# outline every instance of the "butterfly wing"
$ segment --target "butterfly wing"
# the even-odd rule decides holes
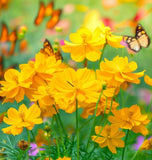
[[[135,36],[139,43],[141,47],[147,48],[150,44],[150,39],[143,27],[139,24],[138,24],[136,28],[136,35]]]
[[[53,1],[49,3],[45,8],[45,16],[51,16],[53,12],[54,1],[53,3]]]
[[[6,42],[8,39],[8,29],[5,23],[2,23],[2,26],[0,40],[2,42]]]
[[[53,28],[58,22],[60,18],[61,13],[62,11],[60,9],[58,10],[53,11],[53,13],[51,19],[47,22],[47,26],[45,27],[49,28]]]
[[[8,37],[8,41],[13,42],[15,42],[17,39],[17,30],[14,30],[14,31],[10,33]]]
[[[45,7],[43,2],[40,2],[40,6],[39,9],[38,14],[35,20],[35,25],[39,25],[42,21],[45,15]]]
[[[138,52],[141,48],[141,47],[138,41],[135,37],[129,36],[125,36],[123,37],[124,43],[125,41],[129,48],[130,49],[135,52]]]
[[[46,38],[43,44],[43,49],[40,49],[40,52],[48,56],[54,55],[53,49],[51,44],[50,43]]]

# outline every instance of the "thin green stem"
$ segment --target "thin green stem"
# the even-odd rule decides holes
[[[88,140],[87,145],[86,149],[87,148],[88,149],[89,142],[93,131],[95,126],[96,115],[99,102],[101,98],[103,91],[104,90],[102,90],[98,99],[96,105],[94,116],[94,118],[91,129]]]
[[[125,150],[126,146],[127,138],[128,140],[129,130],[127,130],[125,141],[125,147],[123,149],[122,156],[122,160],[124,159]]]
[[[59,129],[59,131],[62,141],[62,143],[63,147],[65,153],[66,151],[66,149],[65,148],[63,136],[60,125],[59,124],[57,116],[55,115],[56,122]]]
[[[87,120],[79,129],[79,132],[85,125],[86,127],[86,124],[90,122],[94,117],[89,117],[91,118]]]
[[[96,137],[95,140],[98,138],[103,129],[106,125],[108,120],[108,118],[110,114],[113,102],[113,98],[115,97],[112,97],[111,103],[108,116],[107,117],[107,118],[104,123],[102,128],[101,129],[99,133]]]
[[[101,60],[102,61],[103,54],[105,50],[107,44],[105,44],[102,50],[102,54],[101,54],[99,62],[99,67],[100,65]]]
[[[124,108],[124,102],[123,97],[124,99],[123,90],[121,88],[121,96],[122,104],[122,108]]]
[[[31,132],[34,142],[37,144],[34,134],[31,129]],[[41,153],[38,147],[38,153],[41,158]]]
[[[78,116],[78,101],[76,99],[76,126],[77,140],[77,160],[79,160],[79,129]]]
[[[52,106],[55,108],[58,118],[59,121],[63,132],[66,138],[67,137],[68,137],[63,124],[60,116],[55,106],[55,105]]]
[[[148,107],[148,113],[147,111],[148,115],[148,118],[151,119],[150,114],[152,102],[152,96]]]
[[[31,145],[30,134],[29,130],[27,128],[27,134],[28,138],[29,146]],[[27,157],[29,160],[29,155],[27,151]]]
[[[60,148],[59,150],[60,147],[59,146],[57,134],[56,135],[54,124],[53,125],[54,121],[54,116],[53,118],[52,124],[53,128],[53,132],[55,136],[56,140],[57,149],[58,153],[58,157],[60,157]]]

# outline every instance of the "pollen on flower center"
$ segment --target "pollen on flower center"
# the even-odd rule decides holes
[[[23,122],[24,120],[25,114],[23,113],[19,113],[20,117],[22,120]]]

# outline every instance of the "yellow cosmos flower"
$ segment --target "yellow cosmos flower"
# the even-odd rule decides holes
[[[98,28],[93,31],[92,31],[87,28],[83,27],[83,28],[78,29],[76,33],[71,33],[69,39],[70,37],[71,42],[65,41],[63,42],[66,44],[61,47],[64,52],[71,53],[71,57],[74,61],[79,62],[83,61],[85,58],[91,61],[96,61],[100,59],[101,53],[100,49],[102,49],[104,45],[105,41],[105,38],[101,36],[99,28]]]
[[[97,102],[99,96],[101,91],[102,87],[99,83],[95,78],[95,74],[93,70],[90,70],[86,68],[82,69],[78,69],[77,71],[73,70],[75,69],[70,68],[66,69],[62,72],[56,74],[53,79],[52,82],[52,86],[54,86],[55,90],[55,100],[56,102],[59,106],[59,108],[65,110],[66,112],[71,113],[75,111],[76,109],[76,99],[78,100],[78,104],[82,103],[81,104],[81,107],[83,107],[84,103],[90,103]]]
[[[103,60],[100,64],[100,70],[98,70],[98,74],[99,74],[104,77],[105,82],[110,85],[118,87],[122,85],[126,82],[130,82],[132,83],[139,84],[140,82],[140,80],[138,78],[143,76],[144,75],[144,71],[136,73],[131,73],[137,69],[137,63],[133,61],[132,62],[128,62],[128,58],[126,57],[121,57],[117,56],[111,61],[105,59],[105,63]]]
[[[113,101],[112,106],[111,106],[111,102],[112,98],[107,98],[107,100],[105,96],[102,96],[99,102],[97,110],[96,115],[97,116],[105,114],[108,114],[110,109],[111,108],[111,110],[116,109],[116,108],[119,104],[117,102]],[[89,115],[93,115],[95,111],[96,107],[96,103],[89,103],[91,104],[86,104],[86,106],[85,106],[83,111],[81,115],[82,118],[88,118]]]
[[[145,140],[141,146],[141,148],[139,149],[144,150],[152,150],[152,138]]]
[[[131,130],[136,133],[142,133],[143,135],[147,135],[148,133],[148,131],[146,127],[144,126],[147,125],[150,121],[149,119],[148,121],[147,115],[142,115],[140,111],[140,107],[136,105],[133,105],[129,108],[125,108],[118,110],[114,110],[111,112],[115,115],[113,116],[109,116],[109,119],[108,119],[111,123],[119,126],[120,128],[127,129]]]
[[[56,60],[54,56],[50,56],[48,57],[45,55],[39,52],[35,57],[35,61],[29,61],[28,64],[21,64],[20,66],[21,72],[24,76],[24,78],[29,79],[31,80],[33,85],[31,86],[37,88],[40,84],[41,86],[43,82],[44,84],[44,79],[46,82],[51,80],[54,74],[55,73],[63,70],[63,64],[62,66],[61,60]]]
[[[31,83],[31,81],[26,80],[22,74],[16,70],[14,69],[10,69],[6,71],[4,77],[5,81],[0,81],[0,83],[2,86],[0,92],[0,96],[5,97],[4,101],[3,102],[3,103],[10,102],[14,102],[15,99],[18,102],[22,101],[24,99],[24,95],[30,96],[29,90]]]
[[[152,78],[151,78],[147,75],[145,75],[144,79],[145,83],[151,86],[152,86]]]
[[[65,157],[61,158],[60,156],[58,159],[55,160],[71,160],[71,158],[63,156]]]
[[[55,105],[55,102],[53,92],[54,92],[49,85],[49,82],[47,86],[46,84],[43,86],[39,86],[36,92],[34,93],[32,101],[38,102],[39,106],[41,110],[42,117],[51,117],[55,114],[57,114],[57,113],[54,107],[52,106]],[[56,104],[56,109],[58,110],[58,106]]]
[[[3,121],[7,124],[12,126],[10,126],[2,129],[2,130],[5,134],[9,134],[18,135],[23,132],[23,127],[25,127],[29,130],[32,130],[35,124],[41,124],[43,122],[41,118],[39,118],[41,112],[38,106],[34,104],[29,108],[27,108],[24,104],[20,105],[18,112],[16,109],[12,108],[10,108],[7,112],[8,118],[6,117],[3,118]]]
[[[84,22],[83,26],[93,31],[98,28],[99,33],[100,31],[100,37],[101,35],[102,39],[105,39],[107,44],[108,44],[115,48],[123,48],[124,46],[119,43],[123,40],[123,36],[121,36],[113,35],[110,27],[105,26],[103,22],[101,22],[101,20],[99,12],[97,10],[93,10],[89,12],[88,13],[85,18],[84,21]]]
[[[125,133],[121,131],[119,131],[119,127],[114,125],[106,125],[103,129],[103,131],[101,126],[96,126],[95,128],[95,132],[98,136],[99,133],[99,137],[95,136],[92,136],[92,140],[96,142],[97,143],[99,143],[99,146],[102,148],[108,146],[109,150],[113,153],[117,153],[116,148],[117,147],[124,147],[124,141],[119,138],[121,138],[125,136]],[[101,130],[101,134],[100,132]]]

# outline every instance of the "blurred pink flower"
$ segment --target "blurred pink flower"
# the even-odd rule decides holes
[[[75,8],[76,7],[72,4],[68,4],[64,6],[63,11],[64,14],[70,14],[74,12]]]
[[[27,152],[29,152],[29,156],[36,156],[39,151],[38,152],[38,148],[36,144],[37,143],[31,143],[30,147],[31,147],[29,151]]]
[[[144,141],[144,136],[138,136],[136,140],[136,142],[133,146],[134,149],[137,150],[138,150]]]
[[[149,105],[150,102],[152,97],[152,94],[149,89],[143,88],[141,89],[139,89],[138,94],[139,99],[145,102],[147,106],[148,105]]]

